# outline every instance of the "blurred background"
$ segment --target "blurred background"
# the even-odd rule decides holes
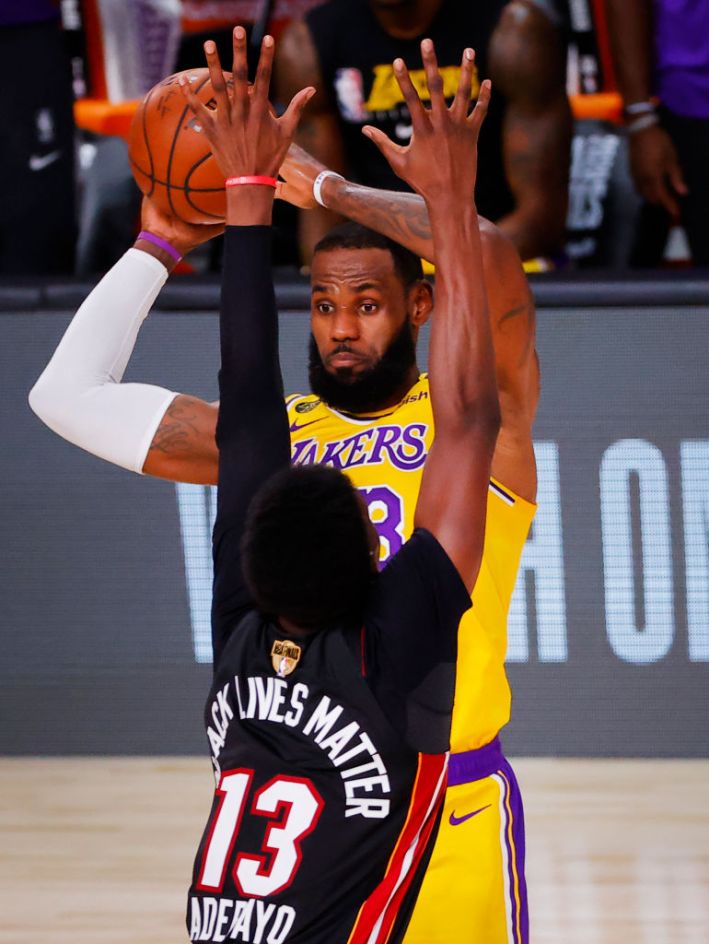
[[[458,11],[466,4],[442,0],[401,5],[421,8],[423,24],[438,9],[438,45],[455,65],[465,42],[476,41],[480,72],[494,77],[494,108],[483,139],[478,201],[481,211],[513,236],[530,271],[604,267],[618,271],[708,264],[709,239],[703,226],[709,205],[706,169],[709,150],[709,13],[703,0],[521,0],[535,14],[522,23],[504,2],[481,3],[476,37],[456,35]],[[280,39],[274,93],[283,101],[307,79],[319,87],[300,141],[327,165],[366,185],[402,187],[358,130],[365,121],[377,123],[406,141],[406,116],[398,113],[384,80],[375,82],[357,65],[375,55],[382,38],[364,14],[356,38],[343,32],[350,27],[316,8],[337,8],[337,0],[40,0],[8,1],[0,5],[0,49],[14,82],[0,105],[0,139],[5,167],[0,204],[0,275],[91,275],[105,271],[131,243],[137,231],[139,194],[129,171],[125,141],[136,104],[155,83],[172,72],[204,65],[202,43],[207,36],[217,40],[226,69],[230,63],[230,31],[237,22],[247,26],[254,50],[267,30]],[[332,219],[316,211],[300,222],[295,211],[280,207],[277,263],[294,267],[307,263],[314,241]],[[217,250],[183,268],[212,269],[218,266]],[[393,7],[387,0],[371,0],[372,6]]]
[[[452,63],[469,40],[452,29],[461,10],[479,9],[478,63],[495,78],[496,114],[485,128],[478,203],[518,245],[537,301],[543,391],[535,438],[540,477],[539,509],[524,555],[510,617],[508,667],[514,694],[513,719],[502,737],[518,768],[527,805],[533,939],[548,944],[709,943],[709,270],[709,0],[521,0],[533,13],[521,23],[511,4],[467,0],[418,3],[407,6],[440,7]],[[375,121],[406,141],[406,118],[375,83],[364,82],[358,56],[378,56],[364,13],[360,32],[338,33],[337,0],[27,0],[0,3],[0,46],[6,77],[0,103],[0,325],[2,522],[0,705],[0,875],[8,895],[0,935],[2,942],[165,942],[181,939],[182,891],[212,788],[200,715],[209,680],[210,529],[215,507],[212,490],[137,478],[80,452],[51,434],[29,411],[26,395],[92,284],[132,245],[139,228],[140,194],[129,171],[126,137],[137,103],[156,82],[173,71],[203,65],[202,40],[215,37],[228,68],[232,26],[245,23],[255,49],[266,30],[280,41],[275,96],[283,101],[315,71],[320,89],[300,142],[329,166],[367,185],[399,187],[360,143],[359,125]],[[145,327],[126,379],[147,381],[213,399],[216,389],[219,246],[214,244],[189,256],[166,287]],[[306,275],[312,245],[333,216],[278,205],[276,265],[286,390],[305,390],[309,297]]]

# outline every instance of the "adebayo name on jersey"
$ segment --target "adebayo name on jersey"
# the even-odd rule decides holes
[[[281,905],[251,898],[243,900],[220,897],[192,895],[189,904],[190,940],[215,942],[238,941],[244,944],[282,944],[286,939],[296,918],[296,910],[288,905]]]

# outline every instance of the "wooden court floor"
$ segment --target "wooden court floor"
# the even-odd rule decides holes
[[[209,806],[213,783],[207,759],[107,759],[0,759],[0,943],[15,944],[176,944],[187,940],[183,922],[184,899],[194,850]],[[709,761],[533,760],[515,762],[526,802],[532,941],[536,944],[709,944]]]

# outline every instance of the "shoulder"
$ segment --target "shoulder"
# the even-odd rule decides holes
[[[445,609],[461,614],[471,606],[470,596],[456,568],[447,553],[434,535],[424,528],[417,528],[399,551],[393,557],[379,576],[377,586],[379,602],[386,604],[390,595],[395,597],[399,589],[405,591],[408,604],[418,609],[424,599],[445,601]]]
[[[301,427],[307,426],[316,421],[333,415],[331,409],[318,397],[312,394],[294,394],[286,399],[286,405],[289,422],[291,426],[291,433],[295,432]]]
[[[523,273],[521,258],[512,240],[501,231],[494,223],[483,217],[479,217],[479,221],[484,268],[486,275],[490,274],[494,277],[499,277],[501,273]]]
[[[508,97],[516,91],[522,91],[525,87],[534,92],[551,77],[557,79],[559,60],[564,51],[563,32],[543,8],[531,0],[511,0],[503,10],[491,40],[490,51],[490,69],[493,82]]]
[[[212,635],[213,645],[213,661],[216,673],[223,671],[225,666],[230,666],[229,672],[240,657],[249,650],[261,629],[263,620],[260,613],[250,605],[219,618],[219,613],[215,610],[213,617],[214,622]]]
[[[503,6],[498,22],[497,32],[502,36],[513,38],[529,36],[538,32],[546,33],[556,30],[560,21],[552,13],[552,4],[543,0],[511,0]]]
[[[285,403],[288,413],[302,414],[309,413],[313,411],[323,404],[321,399],[312,394],[293,393],[285,398]]]

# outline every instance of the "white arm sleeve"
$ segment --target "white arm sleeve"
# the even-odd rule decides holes
[[[47,366],[29,394],[29,404],[38,417],[59,436],[97,456],[131,471],[141,472],[154,435],[175,393],[156,386],[121,382],[141,326],[167,278],[167,270],[156,258],[131,248],[95,287],[78,310]]]

